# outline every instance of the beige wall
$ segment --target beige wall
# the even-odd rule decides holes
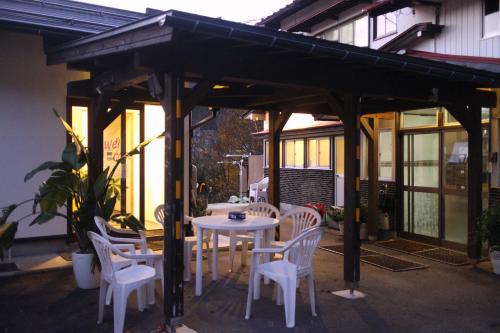
[[[32,197],[39,183],[46,178],[47,173],[40,174],[27,183],[22,182],[26,173],[46,160],[59,160],[66,139],[64,131],[52,113],[52,108],[56,109],[64,116],[66,112],[66,85],[68,81],[88,78],[87,73],[68,71],[64,65],[46,67],[41,36],[17,33],[0,30],[0,157],[0,207],[8,205]],[[66,234],[66,220],[59,219],[40,226],[28,227],[29,219],[19,225],[18,238]],[[23,211],[18,211],[14,218],[30,213],[27,206]]]

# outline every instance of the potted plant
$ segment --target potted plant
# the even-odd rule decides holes
[[[482,214],[480,218],[479,225],[479,230],[478,235],[481,241],[487,243],[489,250],[489,254],[490,260],[492,264],[494,273],[500,275],[500,205],[496,205],[485,210]]]
[[[317,202],[319,203],[309,203],[304,206],[315,210],[320,214],[321,218],[321,225],[325,225],[324,224],[326,221],[326,211],[325,206],[323,203]]]
[[[380,223],[380,229],[386,231],[390,229],[390,219],[393,213],[394,207],[394,198],[388,193],[387,189],[387,185],[384,185],[384,187],[379,193],[378,207],[382,214],[381,218],[379,219]]]
[[[338,228],[339,230],[339,235],[343,235],[344,227],[344,208],[339,206],[329,206],[326,213],[327,217],[326,219],[329,227],[332,228]]]
[[[127,158],[140,153],[142,148],[163,134],[142,143],[119,158],[111,170],[109,167],[96,176],[89,176],[85,168],[90,169],[94,167],[87,149],[72,129],[54,109],[55,115],[62,123],[66,130],[73,137],[73,142],[69,143],[63,151],[61,161],[51,161],[45,162],[27,174],[24,181],[29,181],[35,174],[49,169],[51,173],[48,179],[40,184],[38,191],[33,198],[3,208],[0,215],[0,257],[3,257],[3,251],[10,248],[16,233],[18,224],[28,218],[33,217],[30,225],[47,223],[58,216],[68,220],[75,235],[79,250],[72,254],[73,268],[78,286],[84,289],[98,288],[99,283],[98,272],[93,265],[94,259],[93,247],[87,235],[88,231],[98,231],[94,221],[94,216],[99,216],[106,220],[113,220],[126,225],[136,231],[143,229],[142,224],[132,214],[115,214],[114,209],[120,193],[119,188],[113,180],[113,175],[120,164]],[[16,209],[27,204],[32,205],[31,213],[15,221],[8,222],[9,218]],[[67,209],[68,215],[61,213],[61,208],[68,207],[68,203],[71,209]],[[95,175],[96,171],[89,174]]]

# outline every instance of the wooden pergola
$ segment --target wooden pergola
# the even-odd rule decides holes
[[[468,224],[469,230],[468,253],[471,258],[479,258],[481,248],[475,237],[476,223],[481,211],[481,172],[482,166],[481,107],[496,107],[496,94],[477,88],[500,87],[500,75],[494,73],[331,42],[314,38],[175,11],[168,11],[124,26],[49,49],[47,53],[48,64],[67,64],[68,68],[88,71],[92,74],[89,80],[69,82],[67,95],[89,98],[89,144],[97,170],[102,169],[102,143],[104,126],[118,116],[130,105],[140,103],[160,103],[165,111],[165,202],[166,212],[164,237],[165,291],[164,297],[166,324],[173,325],[183,314],[183,211],[189,209],[185,195],[189,190],[189,143],[192,126],[190,119],[191,110],[198,105],[225,108],[264,110],[269,112],[269,202],[279,207],[279,143],[280,133],[292,112],[317,114],[338,115],[343,122],[345,134],[345,195],[344,278],[349,288],[356,288],[360,278],[359,202],[360,198],[360,130],[364,131],[370,141],[369,207],[370,215],[375,217],[378,188],[373,122],[359,119],[361,115],[438,106],[445,106],[467,131],[469,143],[468,194]]]

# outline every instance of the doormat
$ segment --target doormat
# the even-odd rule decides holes
[[[10,263],[0,263],[0,273],[5,273],[9,272],[18,271],[18,268],[16,264],[12,262]]]
[[[374,266],[388,270],[394,272],[400,272],[412,270],[423,269],[427,268],[428,266],[418,263],[398,258],[384,254],[374,251],[361,248],[360,251],[360,261]],[[320,247],[320,249],[333,253],[341,255],[345,255],[342,243],[341,245],[325,246]]]
[[[404,239],[396,239],[394,240],[384,241],[373,243],[377,246],[390,249],[412,255],[443,263],[455,266],[461,266],[469,264],[469,259],[465,253],[418,242]]]

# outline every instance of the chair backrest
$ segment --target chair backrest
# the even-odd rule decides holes
[[[257,202],[259,203],[254,203],[250,204],[242,209],[242,211],[247,213],[248,215],[255,216],[260,216],[273,217],[279,219],[280,217],[280,213],[278,209],[272,205],[267,203],[261,202]]]
[[[285,255],[284,260],[287,260],[297,265],[297,273],[300,274],[310,269],[312,265],[312,258],[316,250],[323,235],[324,231],[321,227],[315,227],[317,228],[312,228],[302,233],[287,245],[288,249],[288,255]]]
[[[111,257],[113,246],[108,240],[94,232],[88,230],[87,234],[93,244],[98,257],[101,264],[101,273],[106,281],[111,282],[114,278],[114,270],[112,262]]]
[[[282,223],[288,219],[292,219],[292,226],[291,239],[293,239],[306,230],[314,227],[318,227],[321,222],[321,217],[319,213],[315,210],[310,208],[304,207],[299,207],[292,209],[283,215],[280,220],[280,223]]]
[[[269,182],[269,177],[264,177],[263,179],[258,182],[258,184],[259,190],[266,189],[267,189]]]
[[[155,208],[154,214],[156,221],[162,225],[164,225],[165,211],[163,203]]]
[[[107,221],[101,217],[100,216],[96,216],[94,217],[95,223],[102,237],[109,241],[109,235],[107,231]]]

